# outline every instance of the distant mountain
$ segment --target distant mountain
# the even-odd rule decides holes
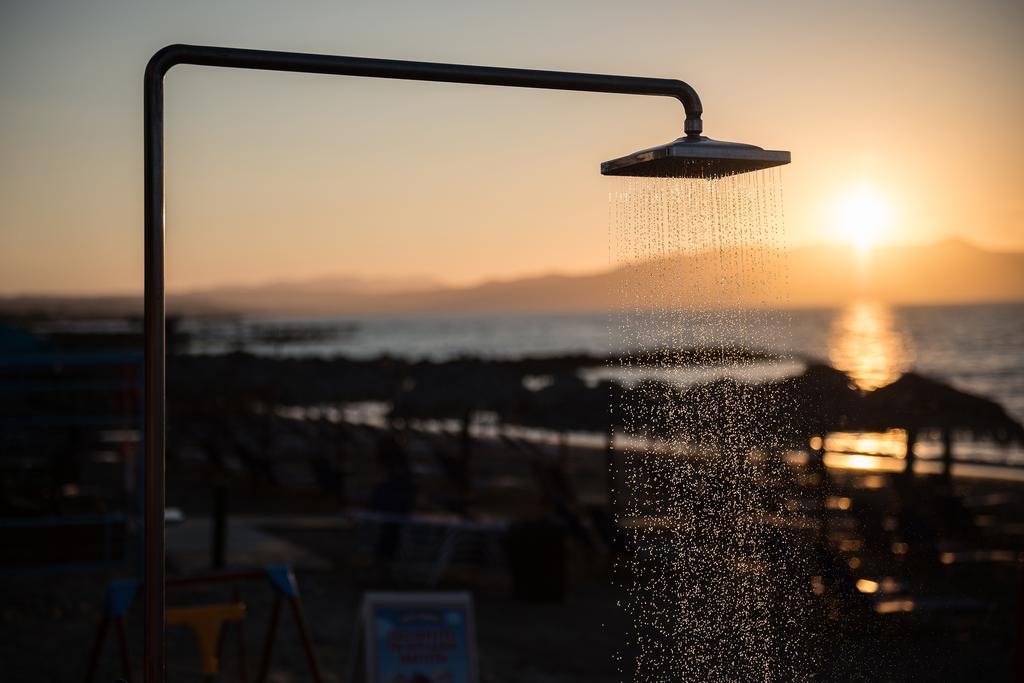
[[[301,281],[283,281],[254,286],[228,286],[170,295],[169,307],[177,311],[205,313],[221,311],[264,313],[306,313],[315,314],[335,312],[333,302],[372,300],[394,296],[405,296],[423,292],[444,291],[445,285],[436,280],[424,277],[392,278],[375,279],[359,277],[337,276]]]
[[[948,239],[933,244],[895,246],[878,249],[863,261],[851,257],[850,249],[842,246],[821,246],[798,248],[789,255],[789,284],[785,288],[794,305],[809,306],[841,303],[857,298],[874,298],[896,304],[938,304],[1024,301],[1024,252],[987,251],[960,239]]]
[[[289,295],[300,293],[335,291],[363,294],[381,294],[418,291],[442,288],[444,283],[436,279],[425,276],[375,278],[356,276],[336,275],[304,280],[283,280],[252,286],[239,285],[210,288],[196,292],[197,296],[276,296],[280,294]]]
[[[623,307],[834,306],[859,298],[875,298],[897,304],[934,304],[1024,301],[1024,252],[999,252],[986,250],[957,239],[930,244],[879,248],[862,259],[849,247],[820,245],[801,247],[783,255],[759,246],[690,255],[679,254],[587,275],[547,275],[489,282],[467,287],[446,287],[421,279],[382,283],[343,277],[245,287],[219,288],[170,296],[169,307],[172,312],[194,315],[226,313],[319,315],[372,313],[597,311]],[[80,299],[61,297],[0,298],[0,313],[28,312],[114,314],[139,313],[141,303],[138,298],[119,297]]]

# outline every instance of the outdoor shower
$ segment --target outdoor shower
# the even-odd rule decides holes
[[[664,177],[671,178],[715,178],[761,170],[789,163],[791,154],[787,151],[769,151],[753,145],[719,141],[697,134],[687,135],[667,144],[639,151],[627,156],[601,163],[601,174],[612,176]]]
[[[601,164],[602,175],[714,179],[790,163],[789,151],[769,151],[750,145],[715,141],[702,136],[702,105],[694,88],[679,80],[418,62],[172,44],[153,55],[146,68],[144,84],[145,378],[144,405],[144,526],[145,682],[156,683],[164,681],[165,563],[164,530],[165,486],[165,336],[163,94],[163,77],[170,68],[178,64],[485,85],[670,97],[678,99],[685,109],[684,136],[668,144],[644,150]]]

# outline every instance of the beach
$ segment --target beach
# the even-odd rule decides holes
[[[1020,484],[984,479],[958,480],[956,495],[966,502],[973,532],[948,533],[942,541],[961,546],[955,558],[929,560],[919,547],[901,554],[882,539],[887,515],[897,514],[895,474],[848,471],[833,474],[826,504],[830,548],[848,569],[852,558],[861,559],[851,578],[878,582],[874,593],[831,579],[823,583],[821,568],[807,578],[822,590],[817,610],[801,626],[810,638],[805,656],[819,666],[817,681],[874,681],[881,670],[892,680],[998,680],[1007,676],[1016,605],[1004,598],[1016,590],[1018,534],[1024,519]],[[542,601],[518,599],[505,562],[484,561],[470,548],[446,568],[435,588],[472,590],[478,613],[483,680],[498,683],[527,680],[570,681],[618,681],[636,653],[625,636],[631,624],[621,605],[630,578],[626,565],[570,536],[565,539],[565,597]],[[390,577],[373,558],[372,526],[309,484],[282,488],[232,477],[227,497],[235,541],[228,540],[228,566],[293,562],[320,662],[329,680],[345,680],[359,595],[366,589],[423,589],[422,577]],[[1,654],[9,680],[69,680],[81,673],[99,618],[104,584],[121,572],[60,573],[41,583],[36,575],[6,578],[3,589],[4,621],[24,635],[16,641],[5,641]],[[183,511],[186,522],[169,528],[168,562],[173,574],[209,570],[210,466],[196,462],[175,462],[169,469],[168,504]],[[479,480],[473,518],[480,520],[538,514],[533,484],[508,449],[485,439],[478,450]],[[250,677],[261,646],[272,593],[263,583],[239,585],[251,615],[244,628]],[[306,664],[295,628],[285,619],[276,643],[270,681],[306,681]],[[600,449],[572,448],[566,467],[582,500],[602,498]],[[813,490],[799,485],[807,469],[793,465],[786,526],[800,528],[812,538],[818,515],[809,501]],[[190,680],[196,659],[190,634],[172,628],[168,638],[175,680]],[[362,465],[350,484],[349,510],[365,509],[367,494],[360,477],[374,478],[375,463],[370,451],[352,454]],[[168,592],[171,606],[225,597],[228,587],[175,590]],[[223,661],[226,674],[237,673],[235,632],[226,630]],[[116,648],[108,641],[98,681],[118,676]],[[130,617],[131,648],[137,663],[140,651],[138,611]],[[1005,556],[971,556],[970,548],[1002,549]],[[931,497],[935,482],[920,482],[922,501]],[[61,657],[52,657],[52,642],[66,643]]]
[[[867,307],[835,311],[758,313],[760,347],[741,346],[743,318],[717,318],[693,339],[712,345],[617,349],[610,315],[523,318],[202,320],[176,323],[168,369],[168,569],[172,577],[285,563],[294,566],[316,652],[330,680],[343,680],[349,667],[356,610],[365,590],[469,590],[478,609],[483,681],[620,680],[667,668],[679,671],[708,660],[724,678],[745,678],[764,664],[788,680],[871,680],[880,667],[894,679],[959,680],[1007,676],[1015,622],[1022,528],[1019,424],[1011,411],[1018,397],[1020,325],[1011,306],[925,311]],[[5,585],[6,622],[82,644],[63,659],[19,645],[20,676],[64,681],[87,660],[108,580],[134,574],[139,546],[132,520],[138,471],[135,322],[47,321],[38,324],[61,349],[63,395],[39,393],[32,417],[63,411],[121,423],[46,437],[86,453],[59,499],[65,515],[86,513],[116,520],[112,562],[69,573],[60,566],[95,549],[80,533],[76,558],[50,558],[54,578],[42,585],[38,573],[15,573]],[[248,608],[244,636],[247,667],[255,668],[273,593],[259,580],[237,587]],[[305,654],[292,624],[286,618],[275,642],[271,680],[304,680]],[[189,634],[171,630],[169,650],[184,680],[196,659]],[[171,606],[229,598],[222,588],[171,590]],[[971,319],[955,350],[929,334]],[[650,639],[662,614],[677,614],[672,644]],[[237,672],[236,633],[225,630],[224,671]],[[52,531],[21,541],[20,557],[38,557]],[[100,676],[117,674],[113,639],[100,656]],[[1005,405],[959,390],[987,388]],[[131,627],[130,650],[140,653],[137,628]],[[11,498],[10,513],[28,514]],[[910,372],[939,367],[931,377]]]

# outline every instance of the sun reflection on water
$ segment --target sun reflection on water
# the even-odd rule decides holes
[[[831,452],[853,454],[864,454],[886,456],[902,459],[906,457],[906,434],[904,430],[894,429],[886,432],[834,432],[829,434],[824,443],[825,450]]]
[[[893,382],[910,366],[912,360],[907,338],[896,326],[890,306],[874,301],[859,301],[846,306],[834,320],[829,341],[829,359],[833,366],[848,373],[858,387],[864,390],[871,390]]]

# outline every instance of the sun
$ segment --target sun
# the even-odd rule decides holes
[[[856,247],[860,252],[867,252],[879,242],[890,222],[890,212],[888,204],[880,193],[868,186],[863,186],[840,196],[835,208],[836,226],[842,239]]]

